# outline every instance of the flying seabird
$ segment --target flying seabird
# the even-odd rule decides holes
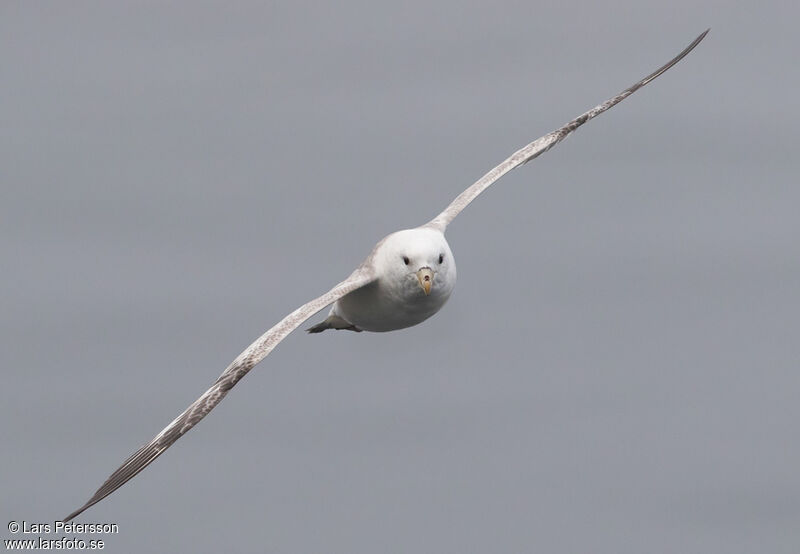
[[[456,281],[455,261],[444,234],[449,223],[482,192],[506,173],[530,161],[551,148],[583,124],[614,106],[668,70],[697,46],[711,29],[704,32],[669,62],[622,92],[517,151],[461,193],[436,217],[422,226],[393,233],[378,242],[366,259],[343,281],[324,294],[297,308],[247,347],[224,371],[212,386],[156,436],[127,459],[102,485],[86,503],[62,520],[69,521],[119,488],[145,468],[210,412],[240,380],[290,333],[324,307],[333,304],[328,317],[307,330],[313,334],[328,329],[383,332],[409,327],[422,322],[440,310],[450,296]]]

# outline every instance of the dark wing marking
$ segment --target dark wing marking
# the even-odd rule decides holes
[[[373,271],[363,264],[351,276],[323,295],[305,304],[287,316],[255,341],[232,362],[211,387],[153,439],[128,458],[103,484],[83,506],[66,517],[63,521],[69,521],[116,490],[140,472],[209,413],[225,396],[236,383],[273,350],[276,345],[307,319],[323,308],[352,291],[373,281]]]
[[[699,44],[711,29],[708,29],[700,35],[678,55],[660,68],[612,98],[588,111],[556,130],[523,147],[490,171],[463,192],[442,212],[426,225],[444,231],[448,224],[471,202],[482,192],[506,173],[530,161],[551,148],[586,122],[614,106],[665,72],[677,63]]]

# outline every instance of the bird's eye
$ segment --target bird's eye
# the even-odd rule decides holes
[[[405,265],[409,265],[410,261],[408,257],[407,256],[403,256],[403,260]]]
[[[438,263],[441,264],[443,263],[444,259],[444,255],[442,254],[439,255]]]

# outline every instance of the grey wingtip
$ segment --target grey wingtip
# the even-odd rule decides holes
[[[93,504],[87,504],[74,511],[60,521],[64,522],[68,522],[73,519],[79,515],[89,507]]]
[[[693,43],[694,45],[699,44],[699,42],[703,40],[709,33],[711,31],[711,27],[709,27],[698,36]]]

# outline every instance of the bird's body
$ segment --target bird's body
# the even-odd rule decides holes
[[[374,281],[345,295],[333,304],[328,319],[308,331],[315,332],[333,328],[361,331],[385,332],[410,327],[428,319],[442,308],[452,293],[456,282],[456,267],[452,252],[442,232],[437,229],[423,226],[419,228],[399,231],[388,236],[378,243],[370,256],[376,273]],[[427,293],[423,287],[426,275],[431,283]],[[425,269],[431,270],[429,276]]]
[[[506,173],[528,162],[548,150],[582,125],[620,102],[673,66],[691,51],[707,35],[707,30],[679,54],[662,67],[610,99],[518,150],[461,193],[434,219],[418,228],[395,232],[380,241],[360,266],[346,279],[324,294],[306,303],[285,317],[245,349],[223,372],[210,388],[156,436],[127,459],[103,484],[83,506],[64,519],[68,521],[112,493],[140,472],[208,414],[247,373],[270,353],[281,340],[324,307],[334,304],[327,319],[308,330],[315,333],[331,328],[382,332],[410,327],[428,319],[442,308],[452,293],[456,280],[455,261],[444,234],[448,225],[469,203]]]

